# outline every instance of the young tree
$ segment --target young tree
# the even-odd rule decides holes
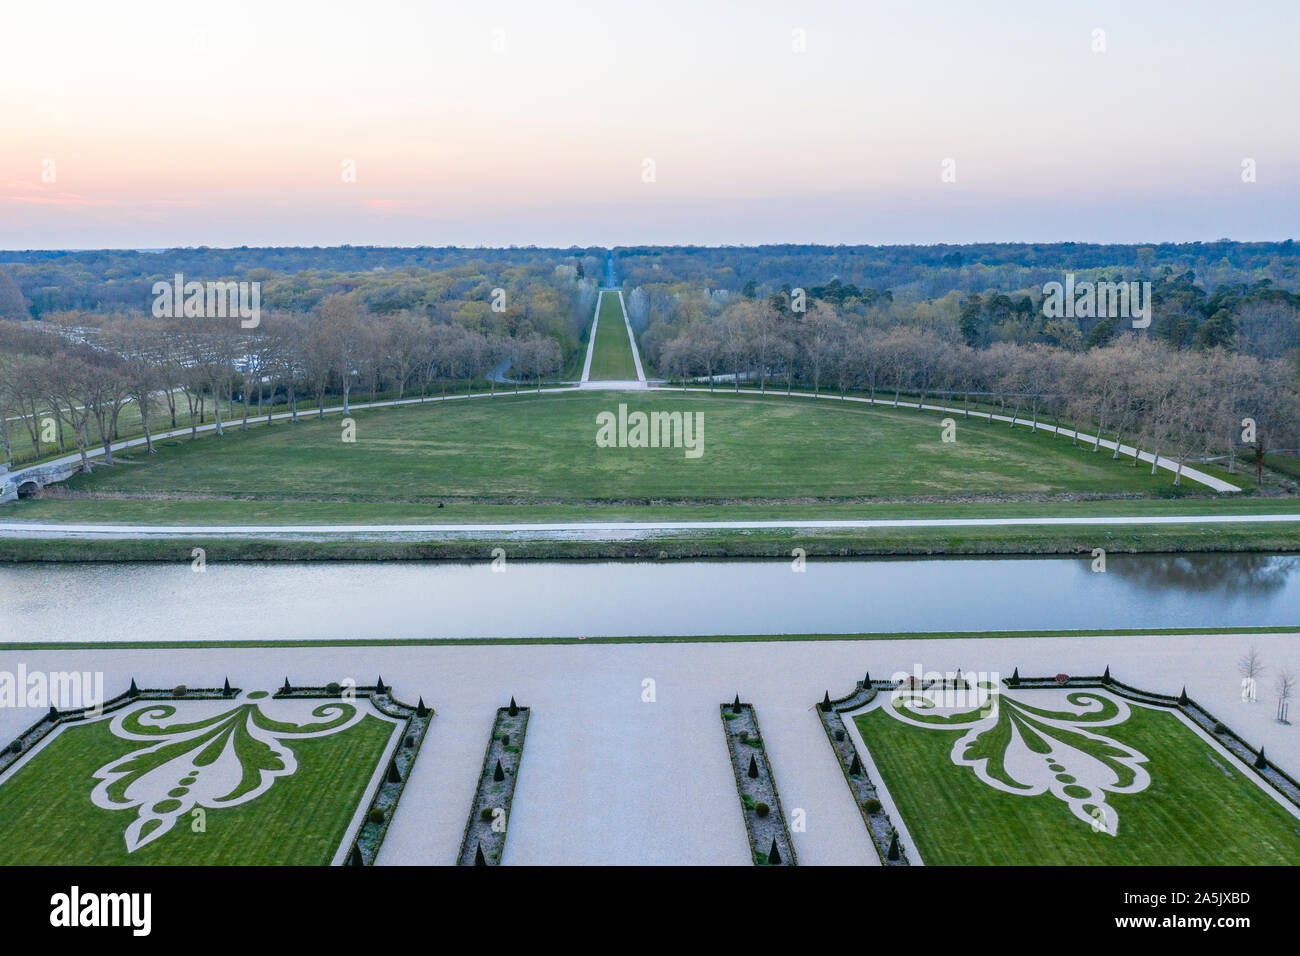
[[[1296,680],[1292,675],[1288,668],[1284,667],[1279,670],[1275,680],[1275,691],[1278,701],[1277,721],[1289,723],[1287,715],[1289,707],[1289,702],[1294,693],[1296,686]]]
[[[1238,660],[1238,672],[1242,678],[1243,694],[1243,699],[1253,703],[1256,698],[1255,688],[1266,669],[1258,650],[1255,646],[1251,646],[1245,655]]]

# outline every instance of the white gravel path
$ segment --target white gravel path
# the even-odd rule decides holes
[[[426,524],[270,525],[200,525],[61,523],[16,521],[0,522],[0,538],[84,538],[216,537],[310,535],[329,537],[379,535],[391,537],[474,534],[548,537],[560,533],[594,536],[613,534],[623,537],[686,530],[784,530],[1042,526],[1115,526],[1269,523],[1300,523],[1300,512],[1283,514],[1221,514],[1086,516],[1035,516],[991,518],[747,520],[683,521]]]
[[[867,668],[877,677],[914,669],[1048,673],[1098,673],[1108,664],[1117,677],[1154,691],[1176,692],[1182,687],[1293,775],[1300,774],[1300,726],[1276,725],[1266,679],[1258,704],[1241,703],[1235,663],[1250,645],[1258,646],[1269,667],[1300,671],[1300,635],[1260,635],[611,645],[97,650],[0,651],[0,670],[103,670],[109,694],[135,677],[141,686],[218,685],[227,674],[236,685],[274,687],[284,681],[319,683],[350,676],[368,684],[381,674],[405,701],[422,696],[438,710],[380,857],[385,864],[446,864],[454,861],[494,711],[513,695],[533,708],[507,845],[505,863],[748,863],[748,852],[716,705],[737,693],[755,704],[786,811],[806,810],[808,831],[793,835],[802,864],[870,864],[875,861],[865,831],[812,707],[825,691],[844,694]],[[8,739],[40,715],[13,708],[0,710],[0,739]],[[655,680],[656,703],[642,703],[642,681]]]
[[[604,292],[599,290],[588,341],[583,370],[581,376],[580,383],[586,385],[589,381],[592,361],[602,299]]]

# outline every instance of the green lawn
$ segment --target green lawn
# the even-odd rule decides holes
[[[75,496],[20,500],[0,508],[4,520],[171,524],[364,524],[595,521],[833,519],[1294,513],[1300,508],[1297,498],[1219,495],[1189,481],[1175,489],[1171,477],[1046,433],[958,419],[955,443],[941,442],[940,414],[836,401],[706,392],[571,392],[492,397],[355,411],[356,442],[343,443],[339,415],[230,428],[224,438],[210,434],[159,441],[153,457],[137,447],[118,454],[119,462],[57,486]],[[798,545],[812,557],[875,554],[1085,553],[1098,546],[1117,551],[1294,550],[1300,547],[1300,524],[1173,524],[1153,526],[1020,526],[664,532],[644,541],[514,541],[511,556],[543,558],[786,556]],[[206,545],[223,559],[476,559],[481,540],[266,543],[245,539]],[[699,412],[703,417],[703,455],[689,460],[679,448],[597,448],[597,416],[625,404],[630,412]],[[179,542],[45,541],[0,541],[0,560],[142,560],[189,552],[190,543]]]
[[[608,292],[603,295],[597,326],[595,346],[590,370],[589,379],[599,381],[631,381],[637,379],[635,364],[617,292]]]
[[[1236,761],[1219,753],[1171,713],[1134,706],[1128,721],[1097,731],[1146,755],[1151,782],[1145,790],[1130,794],[1108,794],[1106,800],[1120,816],[1117,836],[1098,833],[1071,813],[1066,803],[1050,793],[1026,796],[999,791],[980,780],[970,768],[954,765],[949,754],[966,729],[921,729],[903,723],[878,708],[854,718],[887,787],[926,864],[983,865],[1036,864],[1101,865],[1143,865],[1294,864],[1300,857],[1300,821],[1264,792]],[[1019,698],[1036,706],[1047,706],[1029,690]]]
[[[325,865],[331,862],[363,797],[367,785],[395,728],[368,713],[357,725],[332,736],[295,740],[290,744],[299,766],[293,775],[277,778],[266,792],[243,804],[206,811],[206,832],[193,833],[191,817],[183,816],[169,832],[128,853],[123,832],[135,817],[135,809],[104,809],[91,802],[95,771],[143,744],[121,740],[110,732],[108,720],[68,726],[0,787],[0,864],[55,865],[188,864],[223,865]]]
[[[959,423],[956,442],[942,443],[938,415],[850,404],[699,394],[571,392],[540,396],[512,396],[355,412],[356,442],[342,442],[339,417],[230,430],[225,436],[167,440],[152,458],[136,448],[122,455],[123,464],[71,479],[65,486],[76,492],[144,494],[192,501],[211,498],[322,502],[425,503],[448,499],[487,504],[550,505],[602,502],[773,503],[855,499],[956,497],[970,495],[1169,494],[1172,476],[1111,459],[1042,432]],[[616,411],[620,403],[632,411],[698,412],[703,415],[703,455],[689,460],[680,448],[597,448],[597,414]],[[231,520],[239,520],[240,503],[231,501]],[[167,503],[155,502],[151,513],[163,515]]]

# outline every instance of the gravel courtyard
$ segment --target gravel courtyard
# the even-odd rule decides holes
[[[380,855],[380,864],[449,864],[454,862],[495,709],[513,697],[533,708],[503,862],[508,864],[750,864],[749,853],[717,707],[738,694],[755,705],[787,816],[804,809],[808,829],[792,834],[801,864],[875,864],[874,851],[812,707],[827,692],[841,696],[868,670],[876,678],[916,668],[1029,674],[1098,673],[1108,664],[1116,678],[1149,690],[1177,693],[1185,683],[1188,692],[1293,776],[1300,775],[1300,727],[1276,724],[1268,679],[1261,682],[1259,704],[1242,703],[1236,662],[1253,644],[1270,667],[1300,670],[1300,635],[1172,636],[609,645],[370,647],[32,650],[0,652],[0,671],[103,671],[106,695],[115,695],[134,677],[140,686],[219,686],[226,675],[237,687],[275,689],[288,676],[294,684],[383,677],[406,702],[421,697],[438,710]],[[0,738],[6,741],[41,715],[28,708],[0,708]]]

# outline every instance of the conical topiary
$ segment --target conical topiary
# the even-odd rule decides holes
[[[1256,769],[1266,769],[1269,765],[1265,756],[1264,747],[1261,746],[1253,765]]]
[[[777,843],[774,837],[772,843],[768,856],[768,863],[771,865],[780,865],[782,860]]]
[[[127,694],[131,697],[138,696],[139,691],[134,678],[132,678],[130,684]]]
[[[862,771],[860,760],[858,755],[855,751],[849,770],[850,776],[859,776]]]
[[[386,693],[388,689],[382,679],[382,675],[380,675],[376,682],[374,694],[381,695]]]
[[[227,676],[224,681],[223,688],[223,696],[231,696],[232,689]]]
[[[901,855],[896,832],[891,835],[891,839],[886,856],[889,861],[898,861]]]
[[[349,858],[349,866],[362,866],[364,865],[361,853],[358,846],[354,845]]]
[[[751,779],[759,777],[755,756],[751,754],[751,758],[748,770],[748,775]]]
[[[1018,666],[1013,669],[1013,674],[1008,681],[1008,684],[1013,687],[1018,685],[1020,680],[1018,672]]]
[[[495,782],[501,782],[505,780],[505,774],[501,764],[500,759],[498,759],[493,773],[493,778]]]
[[[1110,674],[1110,670],[1108,664],[1105,668],[1102,678],[1103,683],[1110,683],[1112,679]]]
[[[283,686],[281,689],[281,694],[287,694],[291,693],[291,685],[286,675]]]
[[[741,705],[740,698],[737,692],[732,705],[732,713],[739,714],[741,710]]]
[[[391,760],[389,766],[387,776],[387,781],[390,783],[401,783],[401,776],[396,763],[395,760]]]
[[[475,861],[474,866],[487,866],[487,862],[483,853],[481,846],[481,842],[479,842],[476,849]]]
[[[831,709],[831,700],[829,697],[829,691],[827,690],[825,694],[824,699],[820,706],[823,712],[829,712]]]
[[[429,712],[421,696],[419,699],[416,710],[417,717],[427,717]]]
[[[870,676],[869,671],[865,673],[862,685],[865,688],[870,688],[871,684],[871,680]]]
[[[1182,689],[1178,698],[1178,703],[1181,705],[1187,705],[1189,701],[1187,694],[1185,684]]]
[[[512,696],[508,710],[509,716],[514,717],[518,715],[519,709],[514,697]]]

